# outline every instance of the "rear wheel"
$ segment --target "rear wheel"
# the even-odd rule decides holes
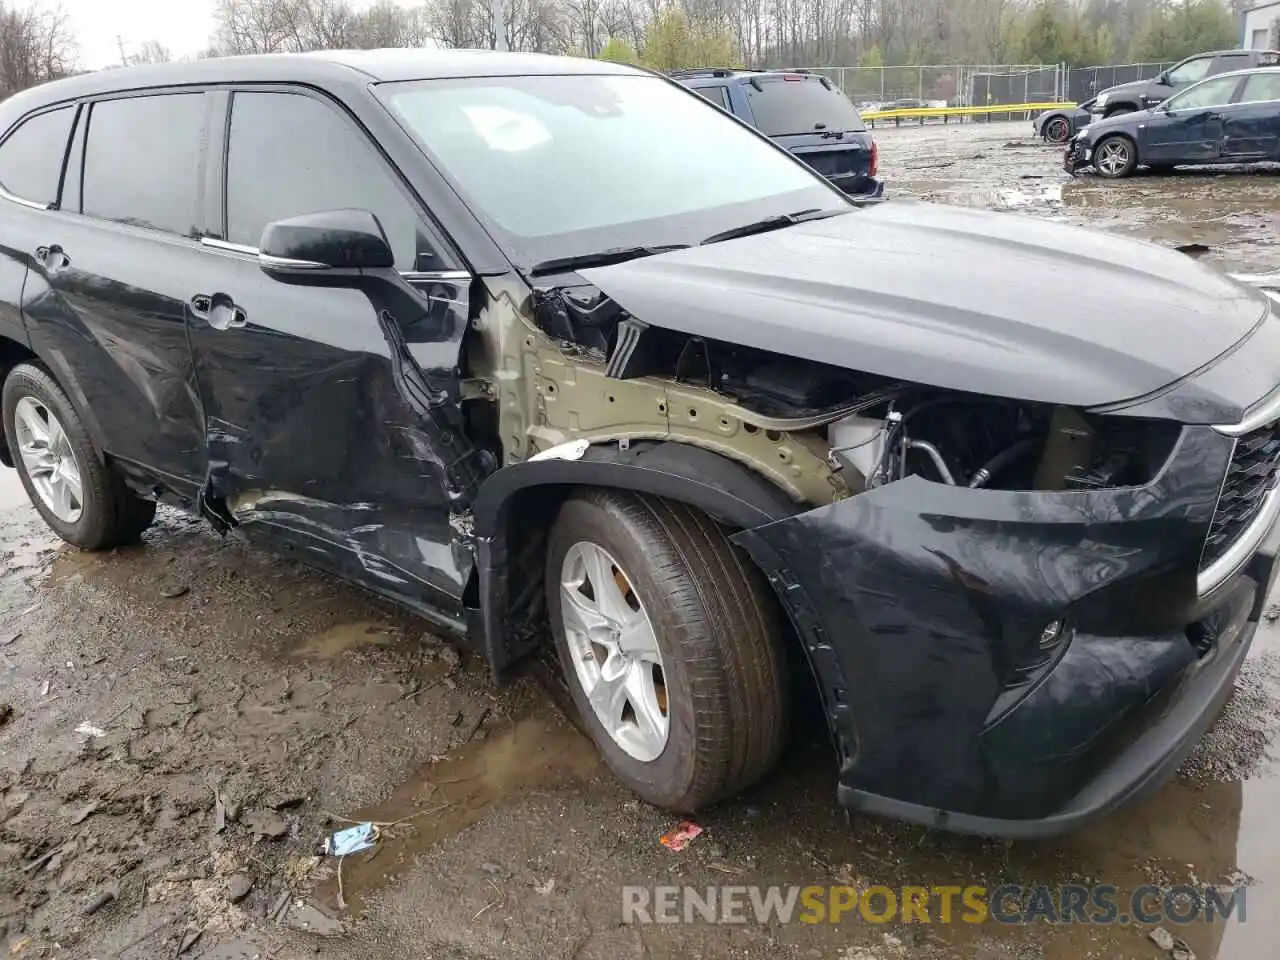
[[[29,498],[50,528],[67,542],[88,550],[104,549],[135,541],[154,519],[156,503],[137,497],[114,471],[101,460],[79,418],[62,389],[44,368],[24,363],[14,368],[4,382],[2,400],[4,431],[13,460]]]
[[[1095,146],[1093,161],[1094,167],[1101,176],[1113,179],[1121,178],[1129,175],[1137,165],[1137,153],[1135,144],[1125,136],[1113,135],[1103,139]]]
[[[615,775],[646,801],[677,812],[691,812],[752,784],[774,765],[786,738],[788,688],[773,599],[758,572],[707,516],[684,505],[607,491],[592,491],[566,501],[548,538],[547,600],[553,635],[572,698],[587,730]]]
[[[1069,138],[1070,130],[1070,126],[1066,118],[1060,117],[1055,117],[1048,122],[1044,128],[1044,139],[1051,143],[1058,144],[1065,143]]]

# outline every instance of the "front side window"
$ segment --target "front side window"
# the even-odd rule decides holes
[[[453,79],[382,84],[377,91],[403,125],[459,188],[518,265],[625,246],[695,243],[714,233],[766,217],[812,209],[852,208],[846,199],[808,169],[701,98],[661,78],[644,75],[569,75]]]
[[[1263,102],[1280,100],[1280,72],[1254,74],[1247,77],[1241,97],[1241,102]]]
[[[1175,85],[1181,85],[1195,82],[1207,76],[1213,59],[1209,57],[1201,57],[1184,63],[1172,69],[1167,76],[1168,83]]]
[[[338,209],[361,209],[375,214],[395,253],[397,269],[408,271],[428,271],[442,268],[407,195],[395,185],[387,168],[362,133],[327,104],[303,94],[237,92],[233,98],[227,172],[227,240],[256,248],[267,224],[282,219]]]
[[[92,104],[84,154],[83,189],[79,212],[102,219],[185,236],[195,235],[199,170],[204,126],[204,96],[199,93],[141,96]]]
[[[1191,109],[1229,104],[1240,81],[1239,76],[1227,76],[1207,80],[1169,99],[1167,103],[1169,110]]]
[[[51,204],[55,202],[68,138],[75,113],[74,107],[64,107],[31,117],[18,126],[0,145],[0,188],[13,196],[36,203]]]

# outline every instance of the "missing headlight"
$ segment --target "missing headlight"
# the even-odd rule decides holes
[[[909,393],[909,403],[896,410],[901,395],[880,407],[834,422],[828,429],[832,465],[850,469],[847,478],[852,489],[869,489],[914,475],[948,485],[1011,490],[1080,490],[1139,485],[1150,480],[1168,457],[1178,433],[1177,424],[1095,416],[1067,408],[946,392]]]

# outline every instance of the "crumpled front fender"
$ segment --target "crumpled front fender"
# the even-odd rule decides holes
[[[767,574],[794,622],[815,668],[841,758],[843,786],[948,810],[978,810],[1017,817],[1042,815],[1070,793],[1082,775],[1073,763],[1112,722],[1163,686],[1195,656],[1185,628],[1203,614],[1195,587],[1199,558],[1232,443],[1209,428],[1187,427],[1162,473],[1147,486],[1095,491],[1031,491],[971,490],[910,478],[734,536]],[[1017,708],[1063,666],[1073,679],[1071,696],[1054,687],[1052,716]],[[1061,643],[1047,653],[1040,648],[1042,632],[1057,620],[1066,624]]]

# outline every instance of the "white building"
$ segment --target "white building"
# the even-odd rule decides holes
[[[1241,46],[1246,49],[1280,49],[1280,0],[1269,0],[1262,2],[1254,0],[1253,5],[1245,8],[1242,12],[1243,24]]]

